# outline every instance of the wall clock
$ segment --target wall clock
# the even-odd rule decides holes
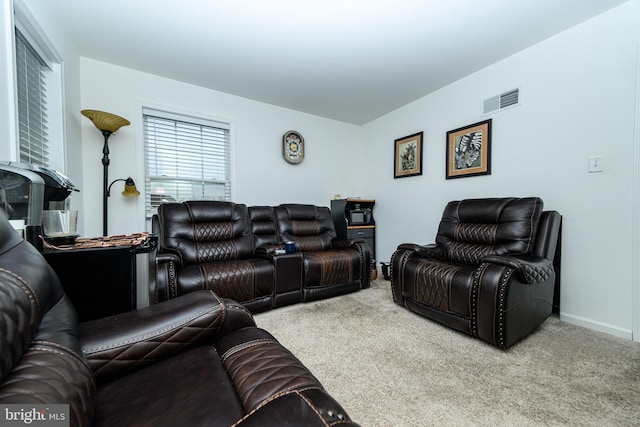
[[[283,156],[286,161],[290,163],[295,164],[299,163],[303,160],[304,156],[304,139],[300,133],[294,130],[286,132],[283,136]]]

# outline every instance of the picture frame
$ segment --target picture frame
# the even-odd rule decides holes
[[[423,131],[394,140],[394,178],[402,178],[412,176],[422,175],[422,163],[423,141]]]
[[[446,179],[450,179],[486,175],[491,175],[491,143],[492,119],[483,121],[446,132]]]

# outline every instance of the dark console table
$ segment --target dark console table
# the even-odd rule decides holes
[[[155,278],[155,251],[157,244],[157,236],[149,235],[129,243],[116,242],[112,246],[108,241],[104,246],[100,246],[100,239],[87,239],[93,246],[73,245],[59,248],[45,247],[42,254],[58,276],[65,292],[77,310],[80,322],[96,319],[133,310],[149,304],[149,293],[153,291]]]
[[[360,238],[365,240],[371,251],[373,257],[375,260],[375,221],[373,217],[373,208],[375,204],[375,200],[368,199],[349,198],[345,199],[337,199],[331,200],[331,210],[332,218],[338,239],[345,239]],[[364,216],[362,221],[355,223],[352,219],[351,211],[368,211],[368,215]]]

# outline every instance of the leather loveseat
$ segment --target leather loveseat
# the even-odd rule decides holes
[[[18,404],[27,412],[36,405],[64,404],[68,405],[69,426],[284,426],[354,426],[341,406],[325,392],[318,380],[285,348],[267,332],[256,327],[251,314],[235,301],[222,299],[210,291],[197,291],[135,311],[78,324],[75,310],[64,293],[57,277],[37,250],[17,235],[0,209],[0,404]]]
[[[516,198],[471,199],[449,202],[444,210],[434,244],[422,245],[407,243],[399,245],[391,260],[391,282],[394,301],[412,311],[457,330],[482,339],[501,348],[507,348],[533,332],[552,313],[556,275],[553,262],[559,235],[561,216],[557,211],[543,211],[543,201],[538,197]]]
[[[158,302],[200,289],[210,289],[222,297],[235,299],[253,313],[285,305],[340,295],[368,287],[371,279],[371,252],[363,239],[338,240],[328,207],[299,204],[288,204],[276,206],[248,206],[238,203],[214,201],[189,201],[160,205],[152,220],[153,232],[158,235],[156,295]],[[281,254],[276,250],[284,248],[283,242],[294,242],[296,249],[294,253]]]

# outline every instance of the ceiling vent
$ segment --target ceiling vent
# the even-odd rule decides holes
[[[483,101],[483,114],[487,114],[504,109],[510,107],[516,106],[520,104],[519,87],[502,93],[498,95],[488,98]]]

